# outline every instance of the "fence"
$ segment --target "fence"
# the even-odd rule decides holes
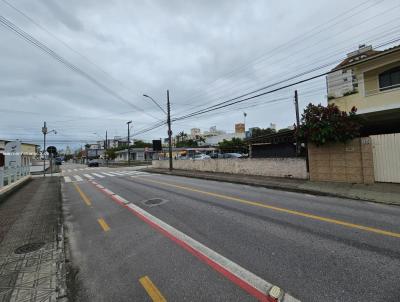
[[[30,167],[31,166],[27,165],[25,166],[9,167],[5,167],[2,169],[0,169],[0,188],[4,186],[9,185],[23,177],[24,177],[30,174]]]
[[[175,169],[225,173],[249,175],[254,175],[276,177],[283,177],[292,178],[307,179],[308,177],[306,165],[306,160],[303,158],[266,158],[264,159],[217,159],[195,160],[174,160],[173,164]],[[152,165],[155,168],[168,168],[169,164],[167,160],[153,160]]]

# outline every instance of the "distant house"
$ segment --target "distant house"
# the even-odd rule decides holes
[[[347,58],[337,65],[327,77],[327,83],[328,103],[337,105],[341,110],[349,112],[354,105],[358,109],[357,114],[361,115],[363,125],[362,132],[367,135],[372,134],[376,134],[400,132],[400,45],[381,51],[375,50],[370,46],[361,45],[358,50],[347,54]]]

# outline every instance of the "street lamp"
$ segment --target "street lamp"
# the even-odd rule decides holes
[[[172,153],[172,134],[171,125],[170,110],[169,91],[168,89],[167,92],[167,111],[166,111],[160,106],[158,102],[157,102],[151,97],[145,94],[142,95],[147,98],[148,98],[160,109],[167,115],[168,133],[168,139],[169,159],[169,170],[172,170],[173,168]]]
[[[128,166],[130,166],[130,125],[132,122],[133,121],[129,121],[125,124],[127,124],[128,130]]]
[[[46,166],[45,162],[46,156],[45,158],[46,148],[46,135],[53,132],[55,134],[57,134],[56,130],[54,130],[48,131],[47,127],[46,122],[44,122],[44,126],[42,128],[42,132],[44,136],[43,153],[43,175],[45,178],[45,172]]]
[[[147,98],[148,98],[161,110],[167,115],[167,112],[161,107],[163,106],[159,106],[161,105],[151,97],[145,94],[142,95]]]

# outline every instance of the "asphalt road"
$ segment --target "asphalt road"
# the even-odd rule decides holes
[[[253,301],[264,298],[259,292],[273,284],[285,290],[287,302],[293,297],[301,301],[400,301],[400,207],[350,200],[279,191],[256,187],[181,177],[145,173],[131,168],[91,168],[75,165],[64,165],[63,170],[63,205],[73,266],[79,270],[76,280],[75,296],[77,301]],[[145,200],[160,199],[149,203]]]

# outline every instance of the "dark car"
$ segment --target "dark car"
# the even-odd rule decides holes
[[[88,165],[88,167],[99,167],[99,162],[96,160],[89,160]]]
[[[55,164],[58,165],[62,165],[62,158],[58,157],[56,157],[55,160]]]

